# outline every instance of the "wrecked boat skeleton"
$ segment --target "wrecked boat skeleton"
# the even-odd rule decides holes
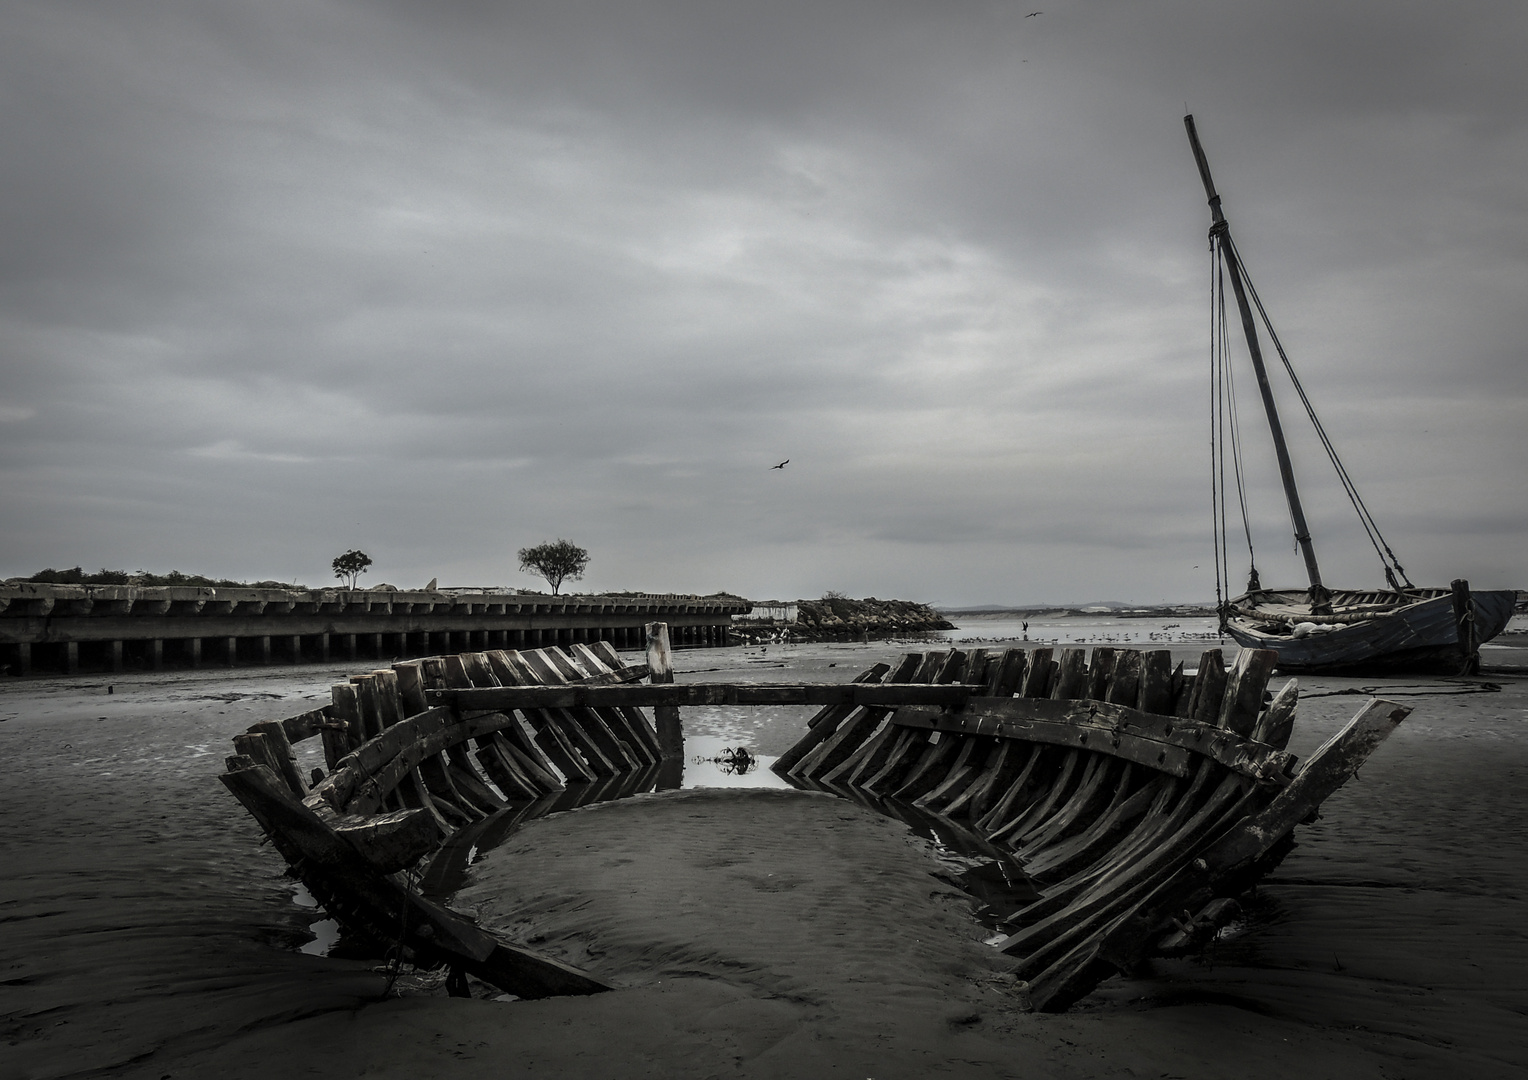
[[[797,786],[831,791],[901,818],[923,814],[1032,885],[1033,899],[1002,915],[999,948],[1013,956],[1036,1009],[1064,1010],[1106,978],[1152,956],[1192,953],[1235,915],[1235,899],[1288,854],[1295,825],[1310,818],[1410,710],[1374,699],[1300,768],[1286,751],[1299,693],[1293,681],[1267,700],[1275,653],[1246,649],[1227,671],[1219,650],[1206,651],[1195,674],[1171,665],[1168,652],[1093,648],[913,652],[840,684],[665,683],[664,648],[652,650],[653,665],[626,665],[606,643],[522,652],[492,651],[401,662],[334,687],[330,706],[281,721],[264,721],[238,737],[222,781],[256,819],[299,879],[340,924],[429,966],[447,965],[521,997],[595,993],[610,987],[594,976],[490,934],[471,920],[421,895],[416,883],[436,871],[436,855],[490,827],[502,832],[527,817],[659,787],[659,773],[675,760],[643,710],[706,705],[820,705],[804,736],[772,766]],[[292,744],[321,738],[328,771],[302,776]]]

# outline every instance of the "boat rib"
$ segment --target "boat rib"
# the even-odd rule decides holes
[[[1219,650],[1206,651],[1195,673],[1172,667],[1168,651],[1053,649],[911,653],[834,684],[646,683],[647,666],[628,665],[604,643],[567,650],[491,651],[400,662],[333,687],[330,705],[280,721],[264,721],[238,736],[222,781],[259,823],[290,868],[340,925],[424,966],[446,965],[522,998],[608,990],[603,980],[491,934],[422,892],[449,892],[449,859],[478,838],[503,835],[529,817],[660,787],[662,747],[645,706],[812,704],[823,706],[773,768],[797,786],[833,792],[923,829],[984,861],[985,880],[1025,880],[1023,900],[977,912],[998,930],[994,945],[1012,956],[1036,1009],[1064,1010],[1108,976],[1154,954],[1180,955],[1201,946],[1236,913],[1234,898],[1271,870],[1292,846],[1291,834],[1409,712],[1375,699],[1300,769],[1286,749],[1299,691],[1292,681],[1269,700],[1273,653],[1244,650],[1227,670]],[[295,745],[319,739],[327,767],[303,776]]]

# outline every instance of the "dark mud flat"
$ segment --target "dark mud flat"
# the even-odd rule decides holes
[[[1158,962],[1135,978],[1111,980],[1069,1015],[1022,1013],[959,893],[935,878],[928,846],[896,823],[826,797],[792,792],[684,792],[542,820],[534,853],[509,842],[480,860],[459,897],[530,941],[609,974],[619,989],[596,997],[509,1003],[418,994],[377,1003],[384,981],[364,964],[299,954],[307,922],[252,823],[215,780],[230,735],[324,699],[341,669],[147,676],[105,680],[0,683],[0,746],[9,776],[0,796],[6,826],[0,886],[0,1077],[105,1076],[876,1076],[1519,1076],[1528,1066],[1528,848],[1519,804],[1528,773],[1528,650],[1491,650],[1481,679],[1305,679],[1295,753],[1307,754],[1363,701],[1340,692],[1374,686],[1415,709],[1262,888],[1246,919],[1202,961]],[[900,650],[876,645],[769,650],[769,670],[755,651],[713,650],[688,662],[787,679],[838,663],[855,672]],[[790,744],[801,720],[787,714],[749,735],[758,750]],[[696,732],[734,736],[735,717],[689,719]]]

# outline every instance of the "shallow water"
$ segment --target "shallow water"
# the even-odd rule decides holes
[[[1007,616],[991,617],[953,617],[957,629],[941,632],[941,636],[954,644],[963,646],[976,644],[1017,641],[1033,644],[1070,645],[1082,644],[1150,648],[1193,642],[1209,647],[1219,644],[1235,645],[1219,634],[1217,620],[1212,617],[1179,616],[1134,618],[1096,614],[1073,615],[1057,611],[1021,618]]]

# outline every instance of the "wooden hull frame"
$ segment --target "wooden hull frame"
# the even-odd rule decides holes
[[[1129,970],[1150,955],[1183,955],[1205,944],[1238,910],[1234,899],[1271,871],[1293,846],[1293,826],[1309,818],[1411,710],[1373,699],[1299,770],[1286,751],[1299,692],[1293,680],[1265,705],[1265,687],[1278,657],[1268,651],[1244,650],[1228,672],[1217,649],[1205,653],[1196,676],[1169,669],[1169,653],[1105,649],[1064,649],[1058,658],[1043,647],[1031,653],[911,655],[884,678],[933,681],[958,664],[967,683],[985,679],[987,693],[953,709],[913,705],[891,710],[824,711],[775,769],[799,785],[837,791],[865,802],[895,801],[946,819],[993,849],[996,870],[1017,865],[1038,890],[1038,897],[1004,916],[996,946],[1014,957],[1035,1009],[1064,1011],[1110,975]]]
[[[1023,882],[994,922],[1036,1009],[1063,1010],[1108,976],[1149,956],[1194,951],[1235,913],[1234,899],[1288,853],[1293,825],[1308,818],[1410,710],[1373,700],[1301,769],[1285,751],[1299,694],[1294,681],[1265,703],[1275,653],[1245,650],[1228,671],[1218,649],[1206,652],[1195,675],[1171,666],[1167,650],[1064,649],[912,653],[868,670],[848,684],[639,684],[650,671],[624,662],[605,644],[525,652],[493,651],[397,663],[333,687],[331,705],[281,721],[265,721],[238,735],[222,781],[255,818],[286,862],[333,918],[416,963],[470,973],[518,997],[598,993],[610,985],[588,974],[489,934],[440,902],[460,880],[460,851],[540,814],[665,786],[677,787],[682,762],[666,755],[642,706],[809,703],[823,705],[800,740],[772,766],[795,785],[831,791],[950,837],[985,860],[962,885],[981,899],[980,880]],[[321,737],[328,771],[301,776],[293,743]]]

